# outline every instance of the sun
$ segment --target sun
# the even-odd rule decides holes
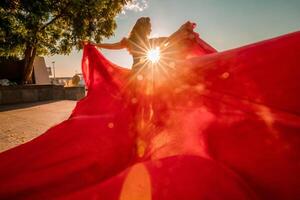
[[[147,55],[147,59],[151,61],[153,63],[155,63],[159,61],[160,59],[160,49],[161,48],[158,47],[148,50]]]

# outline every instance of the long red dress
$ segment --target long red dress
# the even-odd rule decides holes
[[[191,56],[171,69],[158,69],[158,78],[165,71],[165,78],[156,80],[152,94],[140,91],[132,92],[130,81],[134,78],[129,70],[117,66],[109,61],[92,45],[85,46],[82,62],[84,76],[88,90],[88,95],[78,102],[69,119],[49,129],[46,133],[31,141],[0,154],[0,199],[86,199],[121,200],[158,200],[243,199],[300,199],[300,193],[300,56],[300,32],[298,32],[223,52],[206,51],[205,43],[201,40],[188,44],[184,51]],[[140,121],[137,117],[149,99],[151,100],[151,118],[138,129]],[[144,87],[146,79],[137,78],[141,83],[139,87]]]

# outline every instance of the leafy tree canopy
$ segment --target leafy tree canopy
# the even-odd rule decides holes
[[[35,49],[36,53],[29,53],[28,56],[41,55],[66,54],[70,53],[73,47],[80,49],[79,40],[90,38],[99,43],[105,37],[112,36],[116,26],[115,18],[122,10],[123,6],[127,4],[130,0],[0,0],[0,56],[16,56],[22,58],[26,57],[26,50],[29,46]]]

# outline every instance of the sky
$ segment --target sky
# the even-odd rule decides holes
[[[196,32],[200,33],[200,37],[217,49],[218,51],[222,51],[242,46],[296,31],[300,31],[300,0],[134,0],[134,4],[126,6],[126,9],[116,18],[117,24],[115,35],[108,39],[106,39],[102,42],[116,42],[127,36],[138,17],[147,16],[151,18],[152,30],[151,36],[155,37],[160,36],[168,36],[178,29],[184,22],[189,21],[197,23]],[[72,76],[76,73],[81,73],[81,63],[82,51],[75,51],[68,55],[57,55],[49,57],[45,57],[46,65],[53,67],[52,62],[55,61],[55,65],[56,77]],[[121,66],[130,68],[133,60],[126,50],[103,50],[104,55],[113,62]]]

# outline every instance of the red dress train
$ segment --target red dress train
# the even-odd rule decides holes
[[[198,38],[196,42],[188,43],[184,51],[188,55],[186,60],[177,63],[174,68],[165,69],[166,77],[156,81],[151,97],[152,112],[151,123],[143,126],[147,134],[142,136],[141,143],[137,142],[138,134],[144,134],[136,130],[140,108],[148,103],[149,95],[138,91],[139,95],[132,91],[130,82],[134,77],[129,70],[117,66],[110,62],[92,45],[85,46],[82,62],[84,76],[88,90],[88,95],[78,102],[69,119],[49,129],[46,133],[31,141],[0,154],[0,199],[86,199],[121,200],[164,200],[236,199],[300,199],[300,193],[300,80],[300,31],[265,41],[219,53],[207,47],[205,42]],[[144,87],[143,80],[138,80],[138,87]],[[136,153],[141,151],[141,157]]]

